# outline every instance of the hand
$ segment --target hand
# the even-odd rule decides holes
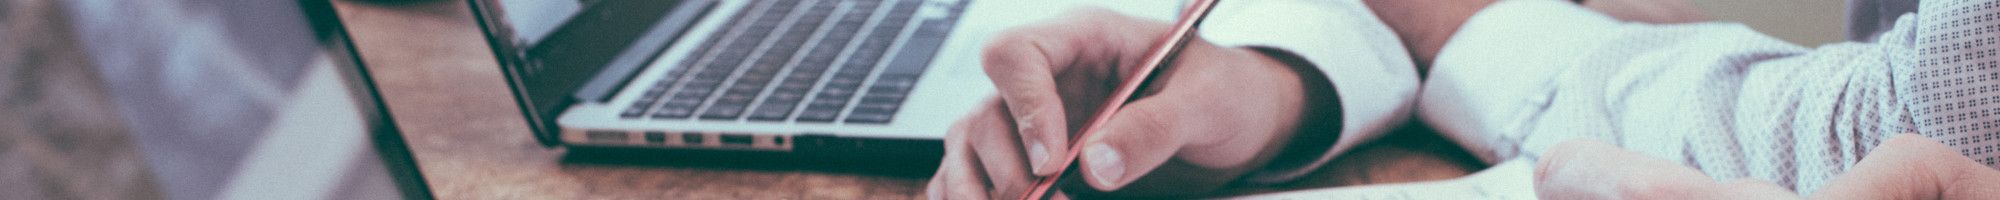
[[[1221,47],[1195,38],[1140,96],[1120,110],[1099,133],[1083,139],[1080,176],[1064,180],[1081,180],[1089,186],[1086,193],[1110,191],[1112,195],[1182,195],[1214,190],[1269,161],[1291,135],[1307,127],[1338,123],[1318,121],[1318,102],[1331,102],[1313,97],[1331,97],[1330,85],[1308,66],[1291,65],[1249,49]],[[1061,166],[1058,159],[1071,149],[1069,141],[1119,83],[1126,81],[1146,54],[1169,33],[1170,23],[1144,20],[1099,9],[1074,11],[1061,21],[1010,30],[989,44],[983,54],[986,72],[998,88],[999,97],[957,124],[947,138],[945,159],[929,185],[929,196],[956,199],[1018,199],[1036,177],[1052,176]],[[1075,194],[1082,187],[1058,187]]]
[[[1543,199],[1802,199],[1794,192],[1770,183],[1748,179],[1718,182],[1696,170],[1677,163],[1623,150],[1608,144],[1588,140],[1566,142],[1553,147],[1537,166],[1536,191]],[[1884,143],[1853,167],[1813,195],[1814,199],[1984,199],[2000,196],[2000,172],[1976,163],[1938,142],[1912,134],[1901,134]]]

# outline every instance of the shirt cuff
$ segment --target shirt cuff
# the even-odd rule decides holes
[[[1521,120],[1527,120],[1531,111],[1549,103],[1555,88],[1554,78],[1568,67],[1573,66],[1617,34],[1620,22],[1569,2],[1552,0],[1503,0],[1484,8],[1467,20],[1440,51],[1423,86],[1419,117],[1426,123],[1467,149],[1482,160],[1490,163],[1514,155],[1509,140],[1521,138],[1521,127],[1496,127],[1522,125]]]
[[[1286,147],[1286,151],[1264,168],[1243,177],[1242,181],[1253,184],[1270,184],[1286,182],[1309,174],[1339,154],[1380,136],[1409,119],[1417,89],[1418,78],[1413,62],[1394,34],[1365,6],[1357,0],[1316,1],[1267,0],[1263,1],[1233,1],[1219,5],[1213,17],[1203,24],[1202,36],[1220,45],[1274,49],[1295,55],[1314,65],[1330,81],[1339,100],[1342,119],[1337,137],[1294,137],[1300,139],[1331,138],[1335,141],[1293,141],[1292,144],[1333,144],[1314,147],[1300,146]],[[1337,134],[1333,133],[1299,133],[1304,134]],[[1293,155],[1288,152],[1310,152]]]

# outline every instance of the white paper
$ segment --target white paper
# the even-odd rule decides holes
[[[1447,199],[1492,199],[1496,200],[1519,199],[1538,199],[1533,189],[1534,161],[1526,159],[1516,159],[1501,163],[1485,170],[1463,177],[1447,180],[1424,182],[1341,187],[1293,191],[1234,197],[1228,199],[1337,199],[1382,200]]]

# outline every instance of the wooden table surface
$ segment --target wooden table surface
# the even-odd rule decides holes
[[[535,142],[507,90],[497,64],[463,0],[376,1],[335,0],[335,6],[349,30],[363,61],[374,75],[385,103],[391,110],[434,196],[444,199],[921,199],[927,173],[879,173],[792,167],[713,165],[637,165],[566,162],[564,149],[544,148]],[[1400,132],[1343,157],[1303,182],[1275,187],[1233,189],[1231,193],[1251,193],[1362,184],[1420,181],[1457,177],[1482,167],[1459,148],[1425,130],[1415,129]]]

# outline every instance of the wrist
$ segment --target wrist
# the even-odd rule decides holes
[[[1283,50],[1267,48],[1231,48],[1243,58],[1240,63],[1256,63],[1260,75],[1255,77],[1264,80],[1245,80],[1245,82],[1264,82],[1271,87],[1262,87],[1270,91],[1265,93],[1276,98],[1273,103],[1284,106],[1280,109],[1267,112],[1275,114],[1276,130],[1267,132],[1277,139],[1257,144],[1256,165],[1247,167],[1260,168],[1273,158],[1287,156],[1294,145],[1305,140],[1329,140],[1338,135],[1342,114],[1339,101],[1332,83],[1318,67],[1295,54]]]
[[[1286,88],[1288,93],[1298,94],[1299,106],[1287,113],[1295,114],[1281,138],[1265,145],[1256,155],[1260,157],[1255,170],[1262,171],[1241,178],[1240,182],[1254,184],[1277,184],[1300,176],[1297,175],[1273,175],[1271,170],[1286,171],[1314,165],[1316,159],[1329,151],[1339,139],[1344,125],[1342,103],[1330,78],[1328,72],[1292,52],[1274,48],[1246,48],[1256,57],[1278,64],[1285,82],[1295,83],[1300,87]],[[1290,172],[1278,172],[1275,174],[1282,174]]]

